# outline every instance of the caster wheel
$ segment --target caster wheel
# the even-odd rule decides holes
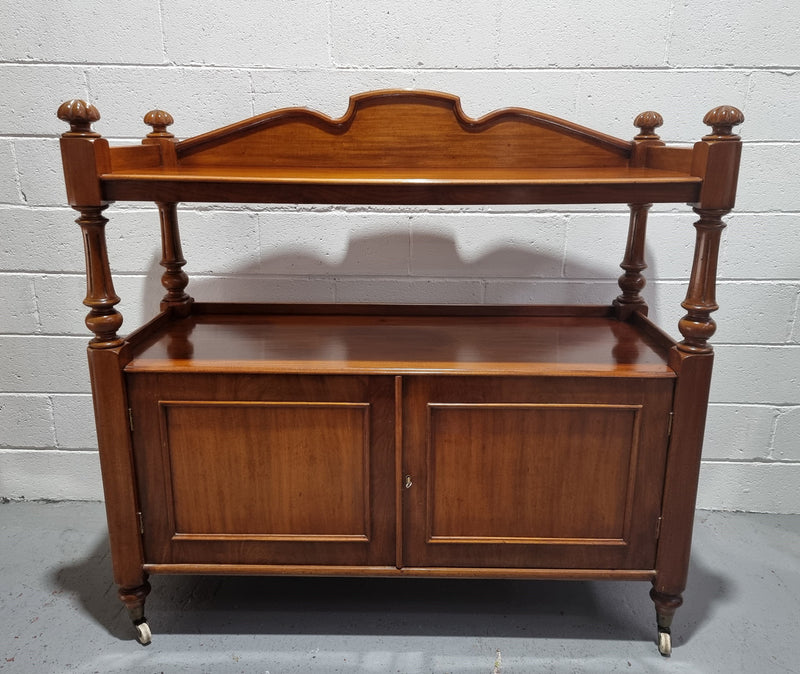
[[[663,630],[659,630],[658,635],[658,649],[661,655],[665,657],[670,657],[672,649],[671,636],[671,632]]]
[[[152,636],[151,631],[147,622],[142,622],[135,625],[136,633],[136,638],[139,643],[143,645],[149,645],[151,642],[151,638]]]

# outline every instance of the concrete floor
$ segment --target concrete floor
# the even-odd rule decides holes
[[[98,503],[7,503],[0,507],[0,672],[43,674],[67,672],[216,673],[232,672],[330,674],[335,672],[493,674],[548,672],[606,672],[739,673],[800,672],[800,517],[698,512],[690,583],[673,627],[674,647],[672,659],[661,658],[655,646],[654,616],[647,583],[312,578],[154,577],[146,611],[154,634],[151,646],[139,646],[111,583],[103,507]]]

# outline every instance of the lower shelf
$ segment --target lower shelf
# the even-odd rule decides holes
[[[409,374],[414,373],[463,374],[620,376],[675,377],[668,363],[673,342],[638,313],[626,322],[615,319],[612,307],[424,306],[350,305],[230,305],[197,304],[186,319],[163,316],[129,339],[135,348],[127,372],[220,372]]]

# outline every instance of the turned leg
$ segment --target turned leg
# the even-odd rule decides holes
[[[137,634],[136,638],[143,645],[148,645],[151,640],[151,632],[144,613],[144,606],[146,598],[152,589],[146,579],[143,584],[137,587],[131,588],[120,587],[119,592],[119,597],[126,607]]]
[[[676,595],[661,593],[652,588],[650,592],[650,596],[655,605],[657,618],[658,638],[658,647],[661,654],[666,657],[670,657],[672,648],[671,637],[671,627],[673,618],[676,611],[682,604],[683,600],[681,595]]]

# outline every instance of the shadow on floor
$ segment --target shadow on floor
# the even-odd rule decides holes
[[[648,596],[648,582],[590,581],[458,580],[427,579],[201,576],[154,576],[146,613],[154,633],[183,634],[305,634],[390,636],[484,636],[528,638],[654,640],[656,631],[653,606]],[[133,631],[112,583],[108,543],[100,540],[81,562],[63,567],[49,579],[54,589],[72,593],[84,611],[115,638],[133,639]],[[684,604],[676,616],[676,643],[686,643],[719,602],[724,602],[730,593],[729,581],[694,561]]]

